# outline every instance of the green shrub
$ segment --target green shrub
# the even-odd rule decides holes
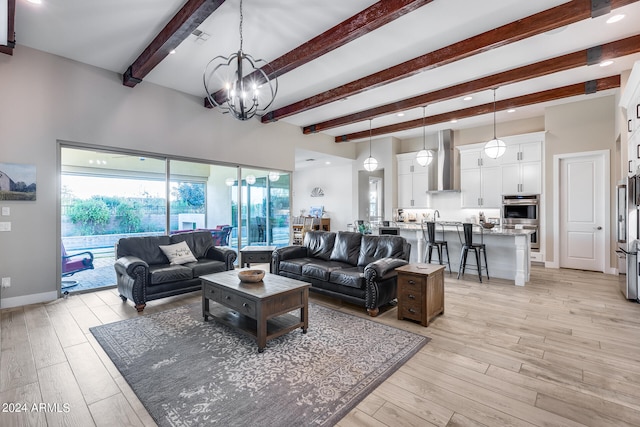
[[[116,214],[119,226],[118,232],[123,233],[132,233],[142,231],[142,223],[140,207],[137,202],[131,202],[123,200],[117,205]]]
[[[73,223],[80,226],[83,235],[92,235],[99,234],[103,230],[104,226],[108,224],[111,217],[110,210],[104,201],[96,199],[91,199],[87,200],[76,200],[69,209],[68,216]]]

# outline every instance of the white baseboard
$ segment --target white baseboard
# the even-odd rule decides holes
[[[555,261],[546,261],[545,264],[545,268],[554,268],[558,269],[559,268],[559,264]]]
[[[0,301],[0,308],[9,308],[22,306],[26,305],[53,301],[58,298],[58,292],[53,290],[52,292],[48,292],[23,296],[7,298],[2,298]]]

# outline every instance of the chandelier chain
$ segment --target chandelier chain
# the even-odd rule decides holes
[[[243,7],[242,9],[243,2],[244,1],[240,0],[240,20],[239,24],[240,42],[240,50],[242,53],[243,49]]]

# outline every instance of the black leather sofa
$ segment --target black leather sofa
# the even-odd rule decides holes
[[[341,232],[308,231],[305,235],[303,245],[285,247],[276,249],[272,254],[271,273],[301,280],[312,284],[311,291],[337,298],[366,308],[370,316],[377,316],[380,307],[394,300],[397,295],[397,276],[395,268],[408,264],[411,246],[402,236],[389,236],[367,235],[353,232]]]
[[[212,234],[208,231],[196,231],[164,236],[131,237],[120,239],[116,245],[116,261],[114,266],[116,271],[118,292],[123,301],[129,299],[133,301],[138,312],[142,312],[148,301],[194,291],[201,289],[201,282],[199,276],[233,269],[237,254],[232,249],[221,247],[215,247]],[[159,247],[174,244],[185,241],[197,261],[173,266]]]

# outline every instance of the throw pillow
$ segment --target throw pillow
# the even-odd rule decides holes
[[[186,242],[183,241],[178,243],[164,246],[162,245],[158,246],[168,259],[171,265],[178,265],[197,261]]]

